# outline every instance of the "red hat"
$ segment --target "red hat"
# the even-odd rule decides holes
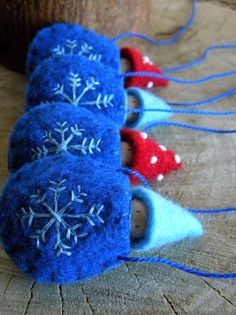
[[[163,73],[157,66],[155,66],[147,56],[143,56],[139,51],[133,48],[129,47],[124,47],[122,48],[121,49],[121,58],[125,58],[129,60],[131,67],[131,71],[134,72],[148,72],[160,74],[164,74]],[[134,77],[130,77],[126,78],[125,83],[125,88],[134,87],[149,88],[161,86],[167,86],[168,84],[168,80],[160,78],[147,77],[143,76],[132,76]]]
[[[132,129],[124,128],[120,130],[121,137],[121,141],[126,141],[131,145],[133,153],[132,154],[132,161],[130,165],[128,165],[129,168],[141,174],[148,181],[152,180],[156,180],[161,181],[164,177],[164,176],[172,171],[177,170],[182,166],[181,160],[179,156],[172,151],[161,145],[153,140],[148,138],[147,134],[143,132],[139,132]],[[139,181],[139,179],[133,175],[128,175],[130,176],[131,184],[137,184]]]

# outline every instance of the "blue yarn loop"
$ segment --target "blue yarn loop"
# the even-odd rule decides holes
[[[219,100],[223,99],[232,95],[236,93],[236,88],[227,91],[215,96],[201,101],[189,103],[183,103],[167,102],[168,104],[172,106],[189,107],[200,106],[208,104],[210,104]]]
[[[196,15],[196,8],[197,0],[192,0],[192,9],[190,17],[184,26],[171,38],[166,40],[158,41],[151,38],[142,34],[136,33],[122,33],[118,35],[111,39],[113,41],[117,41],[124,38],[129,37],[134,37],[142,39],[156,46],[164,46],[172,44],[178,41],[186,32],[190,27],[193,23]]]
[[[159,74],[150,72],[128,72],[120,75],[121,78],[134,77],[151,77],[155,78],[164,79],[180,84],[193,85],[197,84],[201,84],[209,81],[221,78],[229,77],[235,75],[236,75],[236,71],[229,71],[227,72],[219,73],[210,75],[199,79],[193,80],[189,80],[177,78],[166,75]]]
[[[226,130],[210,128],[197,126],[189,125],[183,123],[173,122],[156,122],[151,124],[150,124],[142,130],[144,131],[142,132],[147,132],[151,129],[158,126],[168,126],[179,127],[187,129],[195,130],[205,132],[212,133],[227,134],[236,133],[236,131],[235,129],[231,130]]]
[[[228,212],[232,212],[236,211],[236,208],[233,207],[231,208],[214,209],[196,209],[188,208],[188,212],[189,211],[193,213],[209,214],[224,213]]]
[[[121,171],[127,174],[129,174],[133,175],[139,179],[143,184],[146,188],[151,189],[150,186],[145,178],[138,172],[128,168],[123,167],[125,168],[116,169],[118,170],[116,171]]]
[[[210,278],[223,278],[225,279],[236,278],[236,273],[224,273],[226,274],[219,273],[215,273],[207,272],[196,269],[191,268],[178,263],[177,262],[162,258],[156,257],[143,257],[145,258],[139,257],[132,257],[118,256],[117,258],[124,261],[131,262],[136,262],[140,263],[147,262],[153,262],[167,265],[173,267],[174,267],[185,272],[195,274],[195,275]]]
[[[178,114],[198,115],[207,116],[225,116],[236,115],[236,111],[225,111],[221,112],[211,111],[203,111],[187,110],[179,109],[181,110],[173,109],[162,109],[158,108],[152,109],[144,109],[141,108],[137,109],[128,109],[127,112],[131,112],[136,113],[148,111],[153,112],[166,112]]]
[[[166,73],[175,72],[183,70],[189,68],[202,62],[206,59],[209,53],[210,52],[214,50],[225,49],[234,49],[236,48],[236,44],[232,44],[231,43],[227,44],[217,45],[212,45],[206,48],[202,55],[194,60],[185,64],[169,68],[162,69],[163,72]]]

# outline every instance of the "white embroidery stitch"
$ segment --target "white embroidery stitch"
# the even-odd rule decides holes
[[[52,49],[52,53],[59,56],[68,54],[73,55],[77,55],[79,56],[84,55],[90,60],[95,61],[99,61],[99,63],[102,59],[102,55],[100,54],[95,54],[91,52],[94,50],[94,47],[89,45],[85,42],[80,46],[80,50],[78,47],[78,44],[76,40],[67,39],[66,41],[65,39],[65,43],[62,47],[62,45],[58,45],[57,47]]]
[[[103,105],[104,108],[112,107],[115,105],[112,103],[113,97],[114,99],[114,94],[107,95],[106,93],[103,97],[100,92],[95,100],[81,102],[82,98],[91,90],[96,90],[96,86],[100,85],[100,82],[96,81],[93,76],[88,79],[89,80],[85,80],[85,88],[79,94],[78,92],[78,88],[82,85],[82,81],[78,74],[76,73],[70,72],[68,78],[68,84],[71,88],[71,95],[69,95],[65,92],[65,88],[64,85],[61,85],[57,83],[55,88],[52,89],[53,94],[56,95],[60,95],[64,97],[64,100],[77,107],[79,105],[91,106],[95,106],[100,110],[101,110]]]
[[[99,222],[103,224],[104,222],[100,215],[101,212],[105,207],[102,205],[98,207],[94,203],[86,213],[77,214],[68,212],[72,207],[74,203],[84,203],[84,198],[88,194],[81,192],[81,186],[77,185],[77,191],[70,190],[71,198],[65,205],[60,207],[59,204],[60,199],[63,192],[68,193],[67,188],[65,185],[66,180],[59,181],[61,182],[49,181],[50,185],[46,193],[42,195],[39,189],[36,194],[30,196],[35,202],[35,206],[40,205],[46,211],[42,212],[36,212],[31,206],[27,209],[23,207],[21,208],[22,214],[21,224],[24,225],[26,219],[28,223],[28,227],[32,227],[33,230],[34,221],[38,219],[47,219],[42,229],[36,229],[30,237],[36,240],[36,244],[37,248],[40,248],[41,243],[47,243],[46,236],[48,231],[54,227],[56,235],[56,240],[54,248],[58,257],[62,254],[69,256],[71,255],[71,245],[68,245],[68,242],[77,244],[78,240],[87,236],[89,232],[83,232],[82,228],[88,224],[93,228]],[[54,196],[53,201],[49,202],[47,199],[49,191],[53,191]],[[69,220],[77,221],[75,225],[71,225],[68,221]]]
[[[45,134],[43,137],[44,141],[42,147],[31,148],[31,152],[33,153],[32,160],[35,160],[46,156],[50,154],[58,154],[62,152],[80,151],[84,154],[94,154],[94,150],[101,152],[100,146],[101,139],[96,140],[93,138],[89,141],[87,137],[83,137],[82,142],[78,144],[71,144],[71,141],[76,137],[83,136],[84,129],[79,129],[77,124],[68,128],[66,121],[62,123],[57,122],[57,127],[52,130],[45,130]],[[60,140],[57,140],[59,136]]]

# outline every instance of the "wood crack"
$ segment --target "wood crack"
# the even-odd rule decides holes
[[[95,311],[92,306],[86,293],[85,292],[83,287],[81,287],[81,290],[82,292],[85,297],[85,301],[91,311],[93,315],[95,314]]]
[[[230,304],[235,308],[236,308],[236,305],[233,303],[226,297],[217,289],[211,285],[206,280],[202,279],[205,284],[220,295],[224,300]]]
[[[173,313],[173,314],[177,315],[181,315],[176,311],[175,307],[174,307],[172,302],[168,299],[166,295],[162,294],[164,295],[162,295],[165,300],[171,309]]]
[[[26,308],[23,314],[23,315],[27,315],[28,313],[29,307],[33,298],[33,289],[36,283],[37,282],[33,282],[29,290],[29,298],[27,302]]]
[[[58,290],[59,288],[59,293],[61,304],[61,315],[64,315],[64,300],[62,288],[62,285],[59,285]]]
[[[205,3],[207,2],[212,3],[214,2],[224,7],[231,8],[232,10],[236,10],[236,3],[230,2],[226,0],[198,0],[199,3]]]

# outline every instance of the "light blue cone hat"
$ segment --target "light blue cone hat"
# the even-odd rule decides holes
[[[141,109],[140,113],[138,113],[138,117],[136,121],[129,123],[128,121],[125,126],[129,128],[142,129],[148,124],[155,122],[166,120],[172,116],[173,115],[169,112],[147,111],[144,110],[149,109],[158,109],[169,110],[171,109],[169,105],[162,99],[161,98],[146,91],[138,88],[129,88],[126,90],[127,96],[131,95],[137,98],[140,105],[140,109]]]
[[[138,187],[132,190],[132,199],[136,199],[145,204],[147,211],[147,226],[146,231],[143,237],[139,239],[131,239],[131,247],[133,250],[142,251],[150,250],[156,248],[176,242],[188,237],[197,237],[203,234],[203,228],[201,224],[191,213],[155,192],[149,189],[141,187]]]

